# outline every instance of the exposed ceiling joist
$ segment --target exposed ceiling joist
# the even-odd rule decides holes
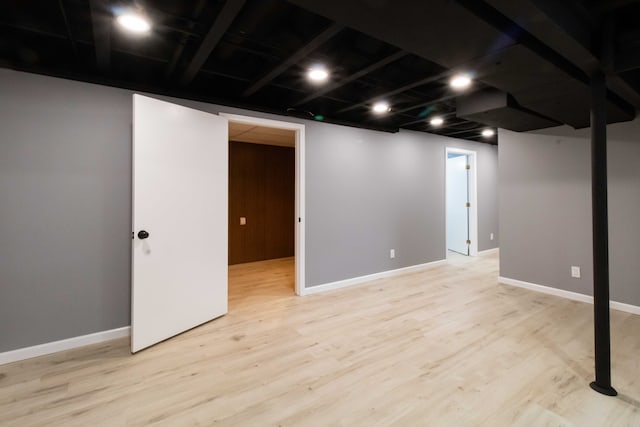
[[[348,76],[340,80],[330,84],[310,95],[302,99],[295,104],[295,107],[306,103],[347,84],[360,78],[372,72],[398,60],[407,55],[407,53],[403,51],[398,51]]]
[[[165,71],[165,78],[169,78],[173,73],[181,57],[187,42],[190,36],[188,33],[183,33],[180,38],[178,45],[174,51]],[[199,0],[196,5],[192,14],[193,19],[197,19],[206,4],[206,0]],[[195,28],[195,22],[191,21],[186,24],[189,29],[192,30]]]
[[[411,106],[396,110],[392,110],[390,114],[398,114],[403,113],[417,109],[417,108],[426,107],[450,100],[461,95],[458,93],[449,93],[438,98],[428,101],[417,104],[411,105]],[[463,93],[468,94],[473,92],[473,90],[468,90]]]
[[[348,107],[341,109],[336,113],[342,113],[366,106],[378,100],[390,97],[397,94],[408,91],[408,90],[434,82],[442,79],[446,77],[450,74],[450,71],[445,71],[445,72],[412,82],[400,87],[385,93],[380,94],[362,102],[356,103]]]
[[[245,0],[227,0],[212,26],[189,64],[186,68],[180,80],[180,84],[185,86],[191,83],[191,82],[217,45],[240,11],[245,4]]]
[[[640,2],[640,0],[609,0],[600,2],[593,7],[594,10],[598,12],[606,12],[614,10],[619,9],[628,5]]]
[[[344,27],[341,25],[333,23],[304,46],[249,87],[243,92],[243,96],[247,97],[253,94],[265,86],[275,78],[281,74],[294,64],[297,63],[315,50],[342,30]]]
[[[414,125],[420,123],[425,123],[427,119],[427,117],[423,117],[418,119],[403,123],[398,126],[402,127]],[[445,119],[452,116],[455,116],[455,112],[448,112],[450,113],[438,114],[436,115],[441,118]]]
[[[109,71],[111,58],[110,59],[111,41],[111,29],[112,23],[103,4],[103,0],[90,0],[89,4],[91,13],[92,27],[95,51],[96,61],[98,67],[101,71],[105,72]]]
[[[593,37],[594,29],[600,26],[583,6],[578,2],[560,2],[552,0],[523,0],[516,2],[509,0],[486,0],[489,4],[544,43],[552,47],[562,56],[578,66],[585,74],[590,75],[601,66],[611,71],[608,81],[608,87],[625,101],[640,108],[640,94],[632,88],[621,78],[613,74],[613,49],[606,49],[607,45],[612,46],[613,29],[614,25],[611,19],[605,20],[606,25],[602,25],[604,36],[608,36],[609,40],[602,42],[600,48],[594,49],[594,42]]]
[[[67,35],[73,51],[76,58],[78,57],[78,51],[77,46],[70,28],[66,12],[62,0],[58,0],[59,8],[64,22]]]
[[[473,128],[461,130],[450,132],[444,132],[440,133],[441,135],[446,136],[452,136],[465,134],[470,133],[476,133],[481,132],[479,131],[485,127],[483,126],[478,126]]]
[[[615,73],[617,74],[634,70],[640,69],[640,51],[637,49],[630,49],[622,51],[616,56],[614,66]]]
[[[488,2],[494,2],[494,0],[482,1],[484,0],[457,0],[457,2],[479,18],[500,31],[506,34],[510,34],[510,37],[546,61],[552,64],[572,78],[588,87],[590,84],[590,75],[578,65],[568,59],[549,45],[542,41],[518,23],[511,19],[500,10],[496,9]],[[626,116],[631,117],[635,116],[635,108],[627,101],[611,91],[608,91],[608,100],[623,112]]]

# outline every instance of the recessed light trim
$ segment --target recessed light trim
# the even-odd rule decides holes
[[[390,111],[390,107],[388,103],[386,102],[382,102],[382,101],[374,104],[372,108],[373,112],[377,114],[382,114],[386,113]]]
[[[309,80],[315,83],[319,83],[324,82],[328,79],[329,75],[328,71],[325,67],[319,66],[315,66],[308,70],[307,76]]]
[[[117,19],[118,24],[123,28],[131,32],[141,34],[147,33],[151,30],[151,25],[149,21],[143,16],[139,14],[131,13],[125,13],[118,16]]]
[[[444,120],[442,117],[436,116],[438,117],[434,117],[430,120],[430,124],[435,127],[441,126],[444,122]]]
[[[484,129],[482,132],[482,136],[487,138],[495,135],[495,131],[492,129]]]
[[[465,74],[460,74],[453,76],[450,81],[450,86],[455,89],[459,90],[464,89],[470,86],[472,81],[471,77],[469,75]]]

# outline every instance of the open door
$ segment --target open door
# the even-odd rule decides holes
[[[133,100],[133,231],[132,264],[132,324],[131,351],[136,352],[227,313],[228,165],[228,124],[226,118],[135,94]]]
[[[447,204],[447,249],[469,256],[469,208],[470,204],[469,191],[469,183],[468,156],[464,154],[455,154],[449,153],[447,158],[446,175],[446,184],[447,192],[446,196]]]

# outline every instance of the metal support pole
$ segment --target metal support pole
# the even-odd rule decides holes
[[[610,396],[614,396],[618,393],[611,385],[610,334],[608,230],[607,172],[606,97],[606,78],[604,73],[598,71],[591,77],[591,154],[592,191],[593,255],[594,305],[595,355],[595,381],[590,384],[591,388],[600,393]]]

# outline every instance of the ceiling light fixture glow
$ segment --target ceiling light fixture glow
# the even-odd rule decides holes
[[[441,126],[444,122],[444,119],[441,117],[433,117],[430,122],[431,125],[437,127],[437,126]]]
[[[151,26],[148,20],[141,15],[132,13],[126,13],[117,17],[117,21],[120,26],[129,31],[136,33],[146,33],[150,31]]]
[[[329,72],[323,67],[317,66],[308,70],[308,74],[307,75],[309,79],[313,82],[317,82],[318,83],[323,82],[327,80],[329,76]]]
[[[469,87],[472,81],[471,77],[468,75],[464,74],[460,74],[455,76],[450,80],[450,86],[455,89],[463,89]]]
[[[374,113],[378,114],[382,114],[390,111],[390,108],[388,103],[384,102],[378,102],[373,105],[372,109]]]
[[[482,132],[482,136],[487,138],[495,135],[495,131],[492,129],[484,129]]]

